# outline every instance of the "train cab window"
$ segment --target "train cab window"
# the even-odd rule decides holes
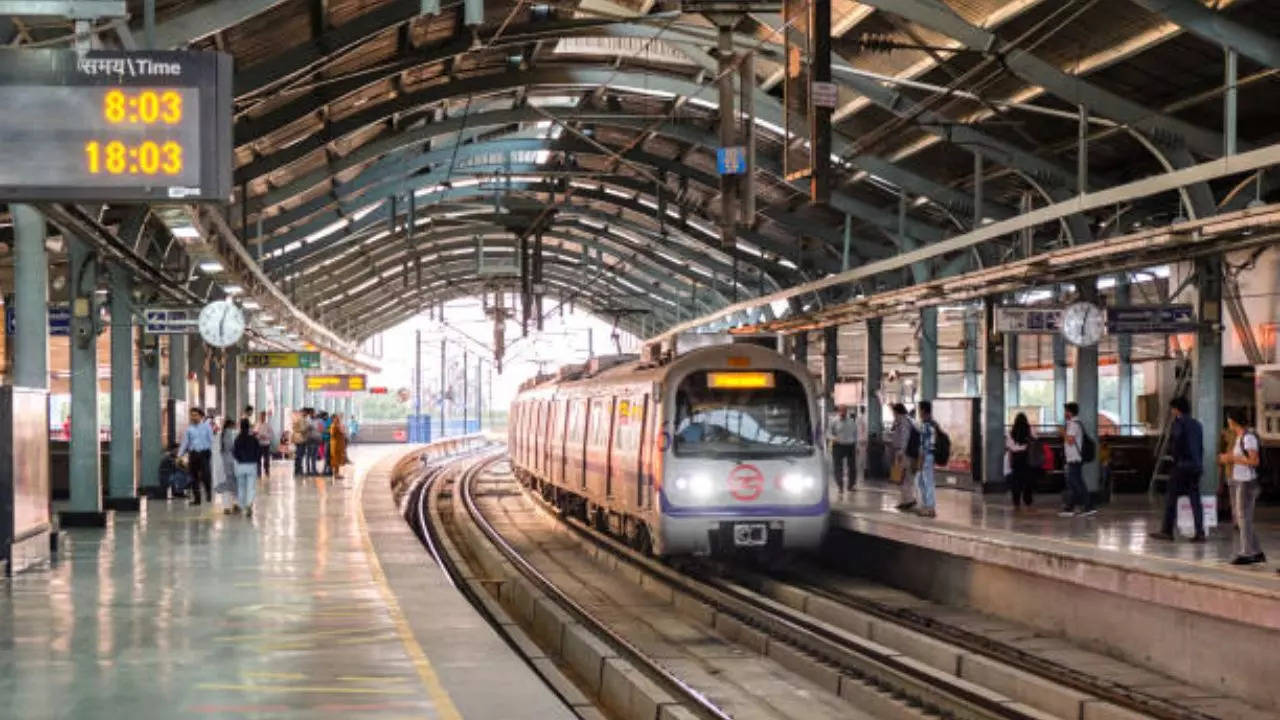
[[[811,424],[805,391],[799,380],[786,372],[750,373],[758,377],[738,379],[726,376],[733,374],[698,371],[686,376],[677,389],[676,397],[674,451],[677,456],[734,456],[808,455],[813,452]]]

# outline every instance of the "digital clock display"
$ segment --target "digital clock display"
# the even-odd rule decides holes
[[[91,53],[83,57],[71,51],[0,51],[0,202],[11,199],[119,201],[173,199],[226,199],[230,193],[230,125],[229,78],[218,77],[231,68],[215,53],[171,52],[125,53]]]

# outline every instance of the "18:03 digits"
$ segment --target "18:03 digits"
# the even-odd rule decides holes
[[[92,174],[106,173],[112,175],[130,174],[154,175],[161,174],[175,176],[181,173],[183,168],[183,147],[176,141],[162,142],[144,141],[134,147],[117,140],[104,143],[95,140],[86,143],[85,148],[88,171]]]

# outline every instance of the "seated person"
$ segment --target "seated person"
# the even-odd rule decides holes
[[[161,487],[172,489],[172,497],[184,497],[186,488],[190,482],[190,478],[185,470],[184,461],[178,454],[179,444],[171,444],[162,459],[159,471],[159,482]]]

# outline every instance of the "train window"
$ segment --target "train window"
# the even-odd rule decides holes
[[[675,422],[674,453],[679,456],[730,456],[810,454],[813,450],[811,424],[805,392],[799,380],[786,372],[776,372],[774,386],[762,388],[709,387],[707,370],[688,375],[677,388]]]

